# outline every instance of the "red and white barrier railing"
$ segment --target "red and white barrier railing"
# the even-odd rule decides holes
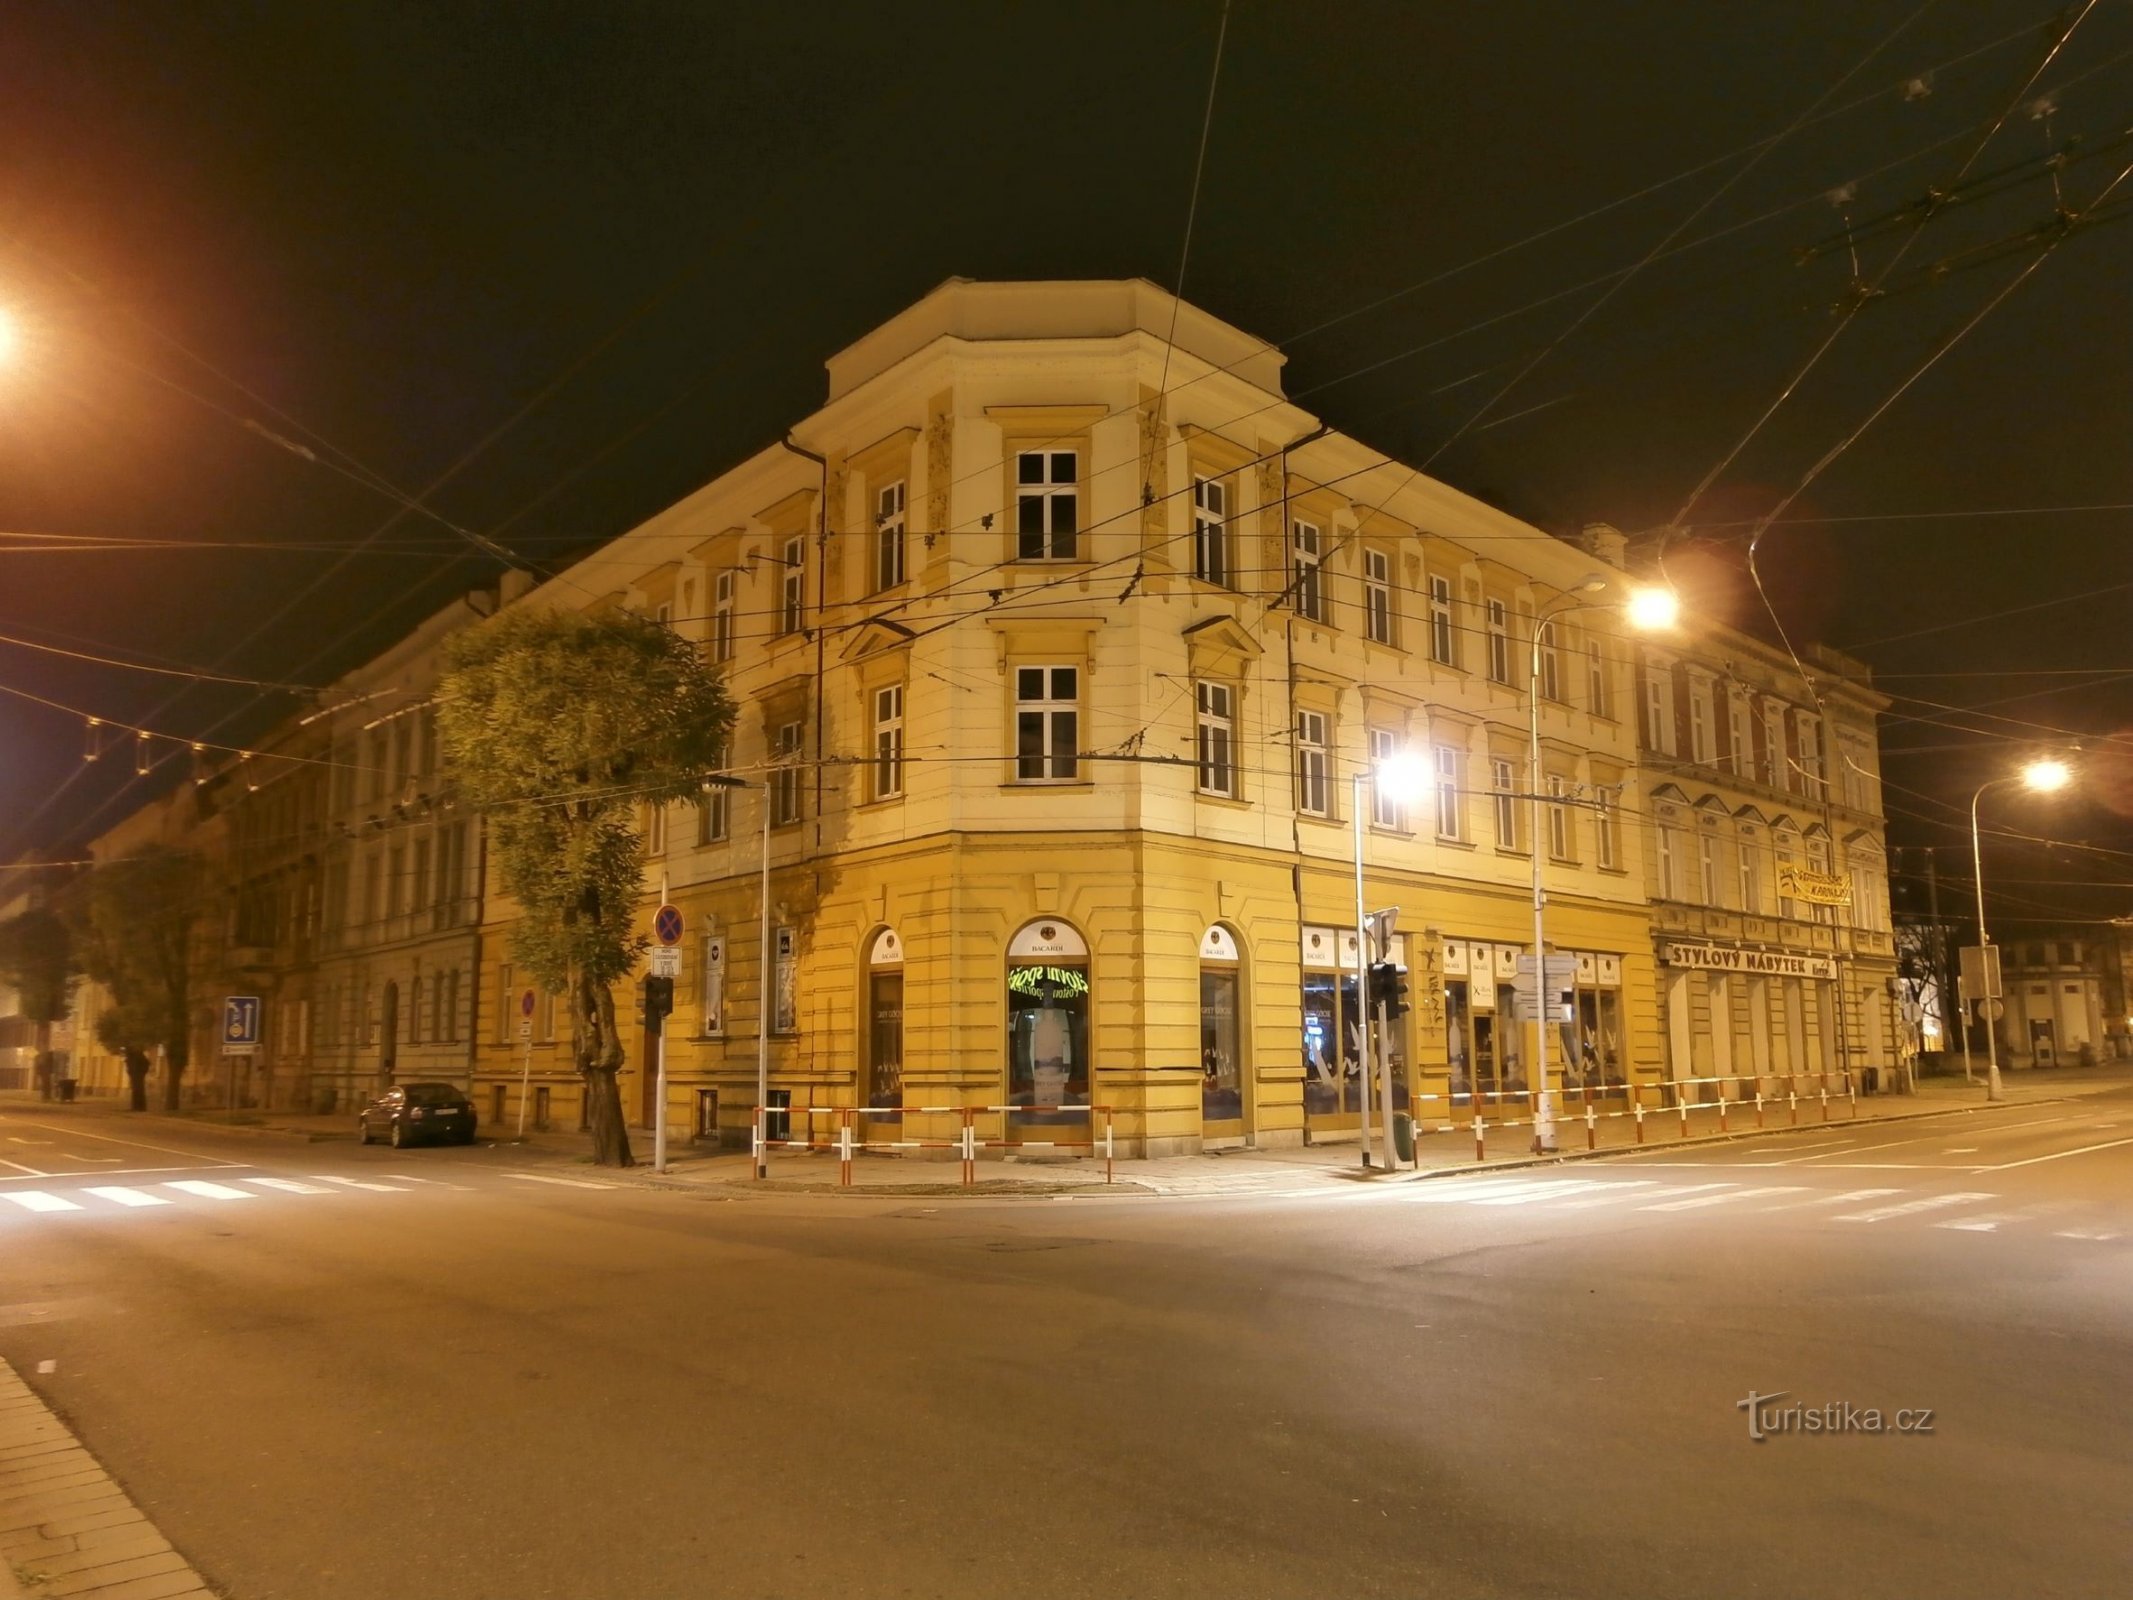
[[[1115,1141],[1113,1107],[1089,1105],[1017,1105],[953,1106],[784,1106],[752,1108],[751,1147],[756,1172],[767,1173],[766,1155],[769,1150],[801,1150],[838,1155],[840,1187],[853,1186],[852,1162],[857,1151],[954,1150],[960,1158],[962,1186],[974,1187],[979,1150],[1051,1149],[1088,1152],[1090,1159],[1102,1156],[1106,1184],[1114,1181]],[[1079,1140],[1015,1137],[1011,1120],[1003,1120],[1001,1138],[979,1137],[976,1119],[982,1114],[1003,1116],[1080,1116],[1087,1120],[1088,1137]],[[958,1118],[953,1137],[860,1138],[860,1118]],[[809,1136],[769,1140],[767,1115],[808,1118]],[[813,1126],[816,1118],[834,1119],[828,1135],[816,1138]]]
[[[1859,1114],[1856,1076],[1848,1070],[1807,1074],[1725,1075],[1646,1082],[1634,1080],[1600,1087],[1572,1086],[1558,1090],[1558,1124],[1583,1122],[1587,1149],[1597,1149],[1600,1123],[1625,1118],[1634,1121],[1636,1145],[1647,1143],[1646,1114],[1675,1113],[1678,1139],[1689,1137],[1691,1112],[1716,1111],[1716,1132],[1731,1133],[1731,1113],[1752,1106],[1757,1129],[1766,1127],[1771,1109],[1780,1107],[1792,1126],[1799,1126],[1802,1099],[1819,1107],[1821,1122],[1831,1121],[1833,1096],[1845,1102],[1853,1119]],[[1530,1088],[1417,1094],[1414,1103],[1437,1102],[1446,1106],[1445,1119],[1433,1127],[1439,1133],[1472,1132],[1476,1161],[1487,1159],[1487,1131],[1538,1126],[1538,1096]],[[1514,1114],[1491,1116],[1483,1107],[1512,1108]],[[1617,1108],[1601,1109],[1608,1100],[1622,1102]],[[1726,1094],[1727,1085],[1741,1086],[1735,1094]],[[1417,1131],[1425,1127],[1417,1110]]]

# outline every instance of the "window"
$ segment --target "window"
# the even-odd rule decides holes
[[[1714,761],[1711,696],[1709,686],[1699,683],[1691,683],[1689,695],[1690,711],[1691,759],[1699,765],[1709,765]]]
[[[906,485],[901,479],[882,488],[876,495],[874,588],[878,591],[890,589],[902,583],[906,575]]]
[[[1077,557],[1078,521],[1078,457],[1075,451],[1021,451],[1017,457],[1017,553],[1020,560],[1072,560]]]
[[[1808,870],[1817,876],[1826,877],[1831,873],[1830,853],[1827,840],[1817,838],[1808,840]],[[1811,921],[1824,924],[1834,921],[1834,908],[1818,903],[1810,903]]]
[[[1520,845],[1519,814],[1520,808],[1517,796],[1516,768],[1512,760],[1496,759],[1491,762],[1497,845],[1503,849],[1518,849]]]
[[[1800,768],[1806,781],[1802,792],[1818,796],[1821,792],[1824,773],[1818,719],[1802,712],[1797,719],[1797,730]]]
[[[1326,618],[1321,566],[1323,558],[1322,534],[1319,526],[1298,520],[1292,526],[1292,570],[1291,581],[1292,603],[1297,614],[1315,622],[1324,622]]]
[[[420,712],[418,742],[418,771],[421,776],[427,776],[435,772],[438,764],[438,732],[437,711],[435,705],[427,705]]]
[[[904,688],[900,684],[877,689],[873,695],[873,798],[878,800],[900,796],[903,791],[904,732]]]
[[[653,803],[646,806],[644,831],[647,855],[654,858],[664,857],[667,852],[667,809],[664,804]]]
[[[1433,576],[1429,580],[1430,657],[1440,664],[1457,665],[1456,638],[1453,617],[1452,588],[1449,577]]]
[[[1327,720],[1323,713],[1299,710],[1296,735],[1297,761],[1297,809],[1307,814],[1322,817],[1330,816],[1330,769]]]
[[[774,934],[774,1002],[772,1032],[791,1035],[797,1029],[797,1006],[796,1002],[797,934],[792,927],[778,927]]]
[[[1760,914],[1760,882],[1758,850],[1752,833],[1744,831],[1738,845],[1737,864],[1737,879],[1739,906],[1742,911],[1749,914]]]
[[[432,842],[428,837],[416,840],[413,849],[413,859],[410,907],[418,912],[429,903]]]
[[[1663,899],[1679,899],[1679,868],[1677,858],[1676,829],[1669,823],[1661,821],[1655,830],[1656,846],[1656,866],[1659,897]]]
[[[1227,518],[1227,486],[1221,479],[1195,477],[1193,496],[1194,537],[1193,552],[1193,575],[1204,581],[1228,587],[1231,579],[1228,551]]]
[[[1647,666],[1645,682],[1646,720],[1646,747],[1652,751],[1669,756],[1675,754],[1675,727],[1671,672],[1657,663]]]
[[[785,540],[783,547],[779,632],[784,635],[800,632],[804,621],[805,557],[805,538],[795,536]]]
[[[796,721],[779,725],[774,734],[771,753],[774,766],[771,778],[772,823],[775,827],[798,823],[802,818],[802,771],[798,763],[802,741],[802,724]]]
[[[1435,752],[1437,814],[1437,833],[1441,838],[1461,840],[1465,834],[1461,786],[1463,755],[1455,746],[1438,746]]]
[[[1797,835],[1788,828],[1779,830],[1774,836],[1774,857],[1778,890],[1778,910],[1781,917],[1792,918],[1797,916],[1796,902],[1787,891],[1788,869],[1798,866]]]
[[[1196,742],[1199,789],[1202,793],[1234,798],[1236,791],[1236,770],[1234,762],[1234,690],[1228,685],[1201,681],[1196,686]]]
[[[1571,817],[1567,800],[1570,786],[1566,778],[1558,774],[1550,774],[1547,781],[1548,792],[1551,797],[1548,813],[1549,850],[1552,858],[1558,861],[1573,860]]]
[[[1366,549],[1363,554],[1366,635],[1371,642],[1389,645],[1394,644],[1391,574],[1391,558],[1386,552]]]
[[[1765,748],[1762,778],[1765,783],[1775,789],[1787,791],[1791,790],[1790,767],[1786,759],[1782,707],[1772,703],[1765,705],[1763,716]]]
[[[696,803],[696,845],[707,846],[728,839],[730,826],[730,792],[724,784],[714,783],[705,788]],[[720,769],[726,764],[726,753],[722,746],[716,753],[715,760]]]
[[[432,909],[432,927],[438,929],[456,926],[465,920],[465,891],[467,827],[466,823],[456,823],[438,832],[435,874],[435,897]]]
[[[1016,668],[1016,776],[1018,781],[1071,781],[1078,778],[1078,667],[1033,666]]]
[[[458,1024],[459,1012],[460,970],[455,967],[444,974],[443,998],[440,1004],[440,1017],[444,1033],[444,1040],[448,1043],[457,1043],[460,1037]]]
[[[1545,628],[1539,652],[1539,692],[1544,699],[1559,704],[1563,702],[1560,651],[1555,639],[1552,624],[1539,624]]]
[[[367,746],[367,779],[365,791],[367,800],[378,801],[385,794],[388,778],[389,748],[389,734],[382,725],[371,730]]]
[[[1735,775],[1752,776],[1752,763],[1748,749],[1749,735],[1745,704],[1737,693],[1729,691],[1727,695],[1727,718],[1728,750],[1726,766]]]
[[[1404,831],[1406,827],[1404,807],[1397,795],[1390,793],[1378,777],[1397,756],[1399,737],[1391,729],[1368,729],[1368,747],[1373,779],[1370,785],[1372,799],[1372,825],[1382,829]]]
[[[390,851],[387,871],[385,915],[396,920],[406,909],[406,895],[408,887],[407,868],[407,853],[405,847],[396,845]]]
[[[1490,598],[1485,607],[1488,659],[1488,676],[1492,681],[1503,684],[1510,683],[1508,613],[1504,601]]]
[[[725,1031],[725,942],[723,937],[706,935],[700,941],[700,1032],[708,1036],[718,1036]]]
[[[1595,639],[1587,645],[1588,709],[1593,716],[1612,719],[1614,712],[1611,677],[1602,647]]]
[[[725,663],[732,659],[734,652],[734,620],[736,573],[730,569],[716,575],[713,589],[714,597],[711,633],[711,652],[714,663]]]
[[[1597,864],[1603,869],[1616,870],[1619,864],[1619,819],[1615,795],[1604,786],[1595,789],[1594,809]]]
[[[1722,905],[1719,889],[1718,842],[1714,835],[1707,831],[1700,831],[1698,837],[1699,895],[1700,903],[1713,907]]]

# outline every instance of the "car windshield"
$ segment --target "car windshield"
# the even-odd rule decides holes
[[[459,1090],[449,1084],[417,1084],[407,1086],[405,1091],[407,1103],[433,1106],[463,1103],[464,1097]]]

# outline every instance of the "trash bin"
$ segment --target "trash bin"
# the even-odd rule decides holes
[[[76,1098],[77,1082],[73,1078],[60,1079],[57,1085],[58,1093],[58,1098],[61,1103],[73,1103]]]
[[[1395,1111],[1393,1119],[1394,1148],[1397,1159],[1404,1164],[1412,1165],[1415,1159],[1414,1119],[1408,1112]]]

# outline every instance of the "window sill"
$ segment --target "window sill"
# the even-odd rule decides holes
[[[1071,779],[1009,779],[998,786],[1002,792],[1053,792],[1085,790],[1092,790],[1097,786],[1092,778],[1075,778]]]
[[[1247,811],[1253,809],[1252,803],[1236,795],[1219,793],[1196,789],[1193,794],[1196,802],[1226,809]]]
[[[1441,847],[1472,850],[1477,848],[1475,841],[1459,836],[1439,833],[1435,837],[1435,843]]]

